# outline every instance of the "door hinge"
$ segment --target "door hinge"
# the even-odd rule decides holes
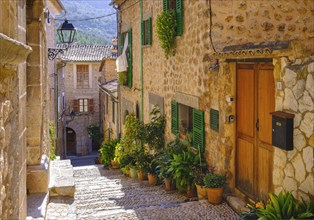
[[[259,131],[259,119],[257,119],[256,124],[256,130]]]

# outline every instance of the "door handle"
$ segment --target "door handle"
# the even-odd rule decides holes
[[[256,125],[256,130],[259,131],[259,119],[257,119],[256,123],[255,127]]]

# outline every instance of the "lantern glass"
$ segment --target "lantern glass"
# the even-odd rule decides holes
[[[63,24],[61,24],[59,28],[57,30],[58,36],[61,43],[66,43],[70,44],[73,43],[76,32],[76,30],[71,22],[70,24],[66,19]]]

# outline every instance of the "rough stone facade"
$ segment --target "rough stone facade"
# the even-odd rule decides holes
[[[41,154],[49,151],[48,147],[45,145],[47,136],[47,128],[44,124],[48,116],[48,112],[46,94],[42,88],[46,89],[47,77],[46,65],[47,67],[46,50],[45,20],[43,10],[47,6],[45,1],[5,1],[0,2],[0,110],[0,211],[0,219],[26,219],[27,175],[28,165],[40,164]],[[62,9],[58,2],[52,4],[57,4],[58,10]],[[38,109],[38,102],[40,102],[39,106],[45,107]],[[31,56],[27,55],[32,52]]]
[[[228,103],[225,97],[236,95],[236,62],[245,62],[245,59],[266,58],[270,59],[274,65],[274,80],[282,82],[282,90],[276,89],[276,110],[282,110],[295,114],[294,127],[294,150],[290,153],[274,147],[273,170],[273,186],[275,193],[284,188],[292,192],[298,198],[302,197],[308,200],[313,196],[313,100],[313,63],[313,47],[314,27],[313,15],[314,3],[310,1],[270,1],[220,0],[218,1],[183,1],[184,15],[183,24],[183,35],[176,38],[176,54],[166,59],[159,45],[156,32],[156,17],[162,10],[162,1],[143,1],[143,18],[152,17],[153,42],[151,46],[143,46],[143,84],[144,104],[143,109],[145,122],[149,121],[150,97],[152,93],[163,98],[164,110],[166,117],[166,136],[167,140],[175,138],[171,131],[171,111],[170,104],[172,100],[189,100],[185,104],[201,110],[205,112],[205,143],[206,147],[205,154],[208,164],[215,166],[218,172],[227,173],[229,189],[235,193],[235,180],[236,176],[235,161],[236,140],[235,142],[236,124],[226,123],[226,115],[236,114],[236,103]],[[135,113],[137,103],[141,103],[140,60],[140,7],[135,0],[129,0],[121,5],[119,22],[120,32],[124,32],[132,27],[133,84],[132,89],[121,85],[121,106],[120,117],[123,118],[123,109],[130,105]],[[244,48],[231,48],[235,45],[243,45],[249,43],[262,43],[275,41],[288,41],[289,46],[283,49],[269,50],[259,49],[249,51]],[[219,109],[219,133],[210,129],[210,108]],[[227,46],[231,46],[228,51],[223,51]],[[122,2],[116,1],[117,5]]]

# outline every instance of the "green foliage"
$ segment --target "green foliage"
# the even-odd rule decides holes
[[[174,52],[175,45],[176,31],[177,23],[176,18],[175,11],[171,9],[164,11],[159,15],[157,17],[157,25],[156,30],[158,38],[160,42],[161,47],[164,51],[167,58],[171,53],[173,56]]]
[[[49,130],[49,140],[50,152],[50,156],[49,156],[52,161],[56,159],[55,148],[55,128],[54,123],[50,121],[48,126]]]
[[[95,125],[91,125],[87,127],[87,131],[89,136],[91,137],[93,144],[93,146],[97,146],[98,147],[101,143],[103,139],[103,133],[101,131],[100,127],[98,125],[94,124]]]
[[[150,123],[146,124],[145,125],[144,130],[145,128],[145,143],[147,143],[150,149],[158,152],[163,150],[165,144],[164,137],[165,121],[165,117],[161,115],[159,106],[155,105],[150,113],[151,117],[151,119]]]
[[[173,154],[173,158],[170,163],[169,173],[170,171],[172,175],[172,177],[176,182],[176,187],[181,191],[188,190],[192,185],[195,179],[195,172],[196,168],[198,165],[199,161],[198,156],[191,151],[190,150],[188,151],[184,151],[180,153],[176,154]]]
[[[122,85],[126,85],[127,81],[127,72],[118,72],[118,80],[121,86]]]
[[[111,140],[102,144],[101,148],[99,149],[101,162],[103,163],[105,167],[108,167],[110,165],[111,161],[112,160],[113,160],[115,156],[115,152],[116,146],[117,145],[119,141],[118,139],[113,139],[115,140]]]
[[[159,156],[158,159],[158,166],[156,167],[158,174],[158,176],[160,179],[165,178],[170,178],[171,176],[171,172],[169,170],[171,161],[173,158],[173,156],[167,152],[165,152]]]
[[[226,176],[213,173],[209,173],[205,175],[204,179],[204,183],[206,188],[218,188],[223,187],[226,183]]]
[[[269,199],[266,205],[262,205],[256,208],[256,215],[260,220],[265,219],[275,220],[288,219],[310,219],[314,218],[314,211],[313,204],[308,203],[301,201],[296,200],[290,192],[281,191],[277,197],[274,193],[269,193]]]
[[[141,151],[137,151],[136,155],[135,153],[135,158],[136,162],[135,163],[137,170],[143,171],[144,172],[148,172],[149,168],[150,168],[150,164],[152,160],[152,156],[144,152],[144,150],[139,150]]]

